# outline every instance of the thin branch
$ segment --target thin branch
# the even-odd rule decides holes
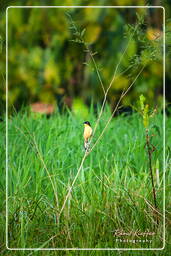
[[[58,216],[58,222],[59,220],[59,219],[63,211],[66,204],[67,200],[69,197],[71,193],[73,187],[77,179],[77,177],[78,177],[83,166],[83,164],[88,154],[87,153],[86,151],[83,157],[79,168],[78,169],[77,173],[71,185],[65,198],[62,206]]]
[[[134,30],[128,41],[128,43],[117,64],[115,69],[114,74],[110,83],[106,91],[105,91],[99,71],[93,56],[88,46],[84,41],[82,37],[81,36],[81,41],[86,47],[86,49],[89,53],[95,67],[98,77],[104,93],[104,97],[100,113],[97,120],[95,125],[93,134],[92,139],[94,135],[97,128],[104,109],[104,108],[107,98],[108,93],[115,79],[117,71],[122,60],[126,52],[131,41],[138,26],[137,24]],[[93,146],[90,151],[86,151],[83,157],[79,168],[78,169],[77,173],[71,185],[65,198],[61,209],[58,216],[58,221],[63,211],[67,201],[70,195],[74,185],[81,171],[83,165],[86,158],[92,151],[99,141],[103,135],[109,124],[112,119],[113,116],[118,108],[119,105],[122,99],[127,93],[135,82],[140,74],[144,68],[145,67],[143,67],[138,74],[135,79],[127,89],[125,92],[122,92],[121,96],[114,110],[105,127],[102,132]],[[77,34],[79,32],[69,13],[68,16],[71,22],[72,26],[72,27],[75,31]],[[92,140],[91,138],[90,142],[91,144],[91,140]]]
[[[92,138],[93,138],[101,118],[104,108],[105,104],[107,99],[108,93],[115,79],[117,71],[122,60],[126,52],[131,41],[138,26],[137,24],[133,32],[128,41],[127,45],[118,62],[115,69],[114,74],[110,83],[106,91],[105,91],[101,77],[99,71],[92,53],[89,48],[87,44],[86,44],[81,35],[81,41],[84,45],[89,53],[95,67],[96,72],[102,88],[104,93],[104,97],[100,113],[97,120],[95,125],[93,134]],[[123,91],[121,95],[121,96],[114,110],[105,127],[93,146],[90,151],[86,151],[83,157],[79,168],[78,169],[77,173],[71,185],[65,198],[61,209],[58,216],[58,221],[63,211],[67,201],[71,193],[73,187],[81,171],[83,165],[86,158],[98,143],[108,126],[111,121],[113,116],[118,108],[119,105],[122,99],[127,93],[131,88],[137,79],[144,68],[144,66],[140,71],[139,73],[131,84],[124,93]],[[68,16],[71,22],[73,28],[78,35],[78,33],[80,34],[72,19],[72,18],[69,13]],[[91,138],[90,142],[91,144],[91,140],[92,140]]]
[[[151,178],[152,188],[154,203],[154,207],[155,205],[156,211],[158,209],[157,204],[156,192],[154,182],[154,180],[152,168],[152,151],[150,147],[150,141],[149,132],[147,128],[146,130],[146,141],[147,149],[149,164],[150,176]],[[156,215],[157,224],[159,224],[158,215]]]
[[[63,211],[66,204],[67,200],[69,197],[71,193],[73,187],[80,173],[84,162],[86,158],[92,151],[99,141],[103,135],[109,124],[113,117],[113,116],[118,108],[119,105],[123,97],[126,95],[133,85],[143,70],[144,69],[144,65],[143,67],[138,74],[134,80],[131,84],[127,89],[125,92],[123,92],[114,110],[105,127],[97,140],[93,146],[90,150],[91,151],[86,151],[83,157],[79,168],[78,169],[77,173],[72,183],[64,200],[64,202],[58,216],[58,222],[59,220],[59,219]]]
[[[102,89],[105,95],[104,83],[103,85],[102,79],[99,72],[97,65],[92,53],[87,45],[87,49],[89,53],[95,68],[99,81],[101,85]]]
[[[133,65],[131,65],[129,66],[118,74],[118,76],[120,76],[127,72],[127,71],[133,67]]]
[[[79,32],[79,31],[72,18],[70,14],[68,13],[65,14],[68,16],[68,17],[70,21],[72,26],[71,28],[74,29],[75,33],[80,34],[80,37],[83,45],[84,45],[85,49],[85,52],[86,50],[89,54],[92,61],[94,65],[95,69],[96,72],[100,83],[104,94],[105,94],[104,84],[103,84],[101,76],[99,72],[99,70],[96,63],[95,59],[94,59],[92,51],[91,52],[89,45],[88,47],[88,43],[85,42],[82,35]]]
[[[82,35],[81,35],[70,14],[67,12],[66,14],[68,17],[70,21],[72,27],[70,28],[74,30],[75,34],[77,34],[80,36],[81,42],[85,47],[87,52],[89,53],[93,63],[99,80],[103,91],[104,93],[104,97],[101,109],[97,120],[94,127],[93,134],[92,139],[91,137],[90,144],[95,134],[97,128],[100,121],[101,116],[102,116],[105,105],[105,104],[107,100],[108,93],[111,87],[115,80],[117,71],[126,52],[133,37],[138,27],[138,24],[136,24],[136,25],[133,32],[129,38],[128,42],[120,58],[118,63],[117,64],[115,69],[114,74],[110,83],[106,91],[105,91],[103,83],[97,66],[96,62],[90,49],[89,48],[88,43],[85,42]]]
[[[110,83],[105,93],[101,109],[97,120],[95,125],[92,138],[90,142],[90,144],[93,138],[97,128],[100,121],[101,116],[102,116],[105,105],[105,104],[107,100],[108,93],[112,85],[113,84],[116,77],[116,74],[120,64],[121,64],[121,62],[126,52],[133,37],[138,27],[138,25],[136,25],[134,30],[128,41],[127,45],[119,60],[119,61],[116,66],[114,73],[114,74]]]
[[[138,78],[140,74],[141,74],[145,67],[146,66],[143,66],[133,81],[129,87],[127,88],[125,92],[123,91],[117,103],[113,112],[112,113],[112,114],[108,120],[105,127],[104,128],[96,141],[88,153],[90,153],[94,148],[97,144],[103,135],[108,126],[116,112],[118,108],[120,103],[123,98],[128,92],[132,87]]]

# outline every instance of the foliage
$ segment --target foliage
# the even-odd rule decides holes
[[[141,111],[143,118],[143,123],[145,128],[147,129],[149,125],[149,105],[147,104],[144,105],[146,99],[145,98],[142,94],[140,97],[140,101]]]
[[[96,54],[95,58],[103,81],[106,87],[110,81],[120,56],[125,48],[127,43],[129,34],[138,22],[139,26],[135,34],[130,43],[119,69],[116,80],[111,89],[109,96],[109,101],[112,102],[117,99],[122,90],[128,85],[135,74],[139,65],[146,64],[145,74],[139,80],[135,88],[133,88],[127,99],[122,102],[125,105],[130,105],[137,97],[137,95],[142,93],[151,101],[155,100],[161,102],[160,88],[162,88],[162,59],[161,55],[162,33],[162,9],[157,9],[152,16],[149,10],[137,9],[136,12],[129,9],[94,9],[88,8],[72,9],[50,9],[19,9],[10,8],[8,11],[8,43],[9,53],[8,58],[9,68],[9,108],[13,105],[18,109],[24,104],[28,104],[37,101],[59,104],[61,99],[65,101],[66,97],[75,98],[81,98],[80,102],[89,103],[92,96],[95,103],[102,99],[103,94],[100,88],[97,76],[93,66],[89,62],[89,54],[83,50],[83,45],[77,45],[71,41],[73,37],[66,13],[69,11],[72,17],[80,29],[80,34],[75,35],[78,42],[80,35],[90,47],[91,51]],[[5,64],[5,54],[3,54],[0,64],[4,76]],[[156,15],[160,18],[158,24],[150,25]],[[5,26],[5,13],[3,13],[3,18],[0,25],[4,31]],[[3,101],[5,100],[5,91],[2,86],[0,96]],[[157,39],[153,36],[156,32],[160,35]],[[57,1],[53,0],[51,4],[57,4]],[[25,4],[30,4],[32,1],[25,1]],[[15,5],[20,4],[20,1],[15,1]],[[3,44],[5,39],[4,34],[2,34]],[[2,52],[5,53],[4,47]]]
[[[151,143],[153,135],[149,134],[152,132],[149,129],[149,121],[150,117],[153,117],[155,112],[156,112],[156,108],[150,116],[149,113],[149,106],[148,104],[144,104],[146,100],[146,99],[142,94],[140,97],[140,101],[141,113],[143,118],[143,122],[145,130],[146,136],[146,141],[145,148],[147,149],[147,153],[149,165],[149,172],[151,180],[152,189],[153,193],[154,206],[156,210],[156,212],[154,212],[154,216],[157,222],[158,225],[159,223],[158,214],[157,210],[158,210],[157,204],[158,205],[156,193],[156,190],[154,182],[154,171],[152,165],[153,158],[153,154],[156,149],[154,145]],[[156,172],[158,172],[158,169],[156,169]],[[155,124],[154,126],[156,126]],[[158,163],[157,164],[158,166]]]
[[[121,116],[113,119],[99,145],[86,160],[80,175],[73,189],[58,225],[56,216],[62,205],[67,192],[73,180],[84,152],[82,135],[83,129],[82,125],[84,118],[69,113],[61,115],[57,113],[48,119],[42,116],[35,119],[26,112],[20,113],[9,119],[9,190],[9,231],[10,247],[36,247],[42,245],[54,235],[59,236],[43,246],[48,247],[106,247],[119,246],[110,232],[119,228],[130,230],[142,230],[151,229],[152,210],[145,200],[151,204],[151,190],[149,186],[149,175],[147,170],[148,166],[144,149],[145,138],[143,132],[143,126],[139,117],[136,113],[130,116]],[[159,168],[159,184],[156,189],[159,201],[159,211],[162,211],[163,183],[162,136],[153,138],[153,143],[158,149],[153,156],[153,168]],[[105,126],[106,121],[111,114],[108,106],[96,136]],[[154,119],[154,124],[158,125],[162,135],[162,116],[158,114]],[[96,118],[92,111],[89,111],[88,121],[90,119],[93,127]],[[155,246],[162,246],[157,234],[154,240]],[[158,228],[159,235],[162,231],[162,220]],[[54,192],[58,195],[58,201],[56,201]],[[1,179],[1,187],[4,188],[4,183]],[[42,156],[44,163],[43,165],[40,156]],[[51,185],[52,180],[55,190]]]

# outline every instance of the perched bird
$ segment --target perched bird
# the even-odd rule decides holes
[[[84,140],[84,147],[86,151],[89,149],[89,140],[92,135],[93,130],[92,129],[90,123],[91,122],[86,121],[82,124],[84,124],[84,135],[83,133]]]

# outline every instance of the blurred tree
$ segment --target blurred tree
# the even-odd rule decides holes
[[[17,110],[23,105],[39,101],[46,103],[56,103],[67,102],[69,98],[74,99],[73,104],[78,110],[78,104],[82,108],[85,103],[89,103],[93,97],[94,102],[102,101],[103,93],[100,86],[97,75],[92,64],[88,53],[84,51],[84,46],[71,41],[74,36],[70,28],[70,23],[67,18],[66,13],[69,8],[10,8],[8,11],[8,67],[9,107],[14,106]],[[136,12],[140,15],[144,15],[144,21],[133,38],[122,61],[117,74],[116,79],[111,89],[109,96],[110,101],[116,100],[123,89],[129,85],[136,73],[139,65],[147,65],[143,74],[139,79],[138,83],[132,90],[122,103],[126,105],[132,104],[142,92],[145,95],[148,101],[159,103],[162,99],[162,87],[163,83],[162,74],[162,44],[163,36],[162,31],[163,11],[161,8],[157,9],[113,9],[108,8],[104,9],[100,8],[72,8],[68,10],[81,31],[85,29],[84,34],[84,40],[89,43],[90,49],[97,54],[93,57],[95,58],[104,83],[105,87],[109,84],[117,64],[122,53],[125,48],[130,34],[135,25],[137,19]],[[0,25],[1,31],[0,43],[1,57],[0,61],[1,75],[1,83],[4,84],[5,78],[5,7],[11,5],[32,5],[40,5],[39,1],[27,0],[23,1],[20,0],[16,1],[5,1],[1,3],[2,7],[1,11],[2,17]],[[74,1],[71,0],[64,0],[62,5],[90,5],[86,0],[83,4],[80,0]],[[3,105],[5,100],[5,87],[1,85],[0,95]],[[128,5],[133,3],[130,0],[114,3],[120,5]],[[60,5],[59,1],[52,0],[50,5]],[[144,0],[138,0],[135,4],[144,5]],[[40,4],[47,5],[46,0]],[[105,1],[100,1],[99,4],[103,5]],[[168,74],[168,79],[171,79],[170,74]],[[128,26],[129,23],[133,25]]]

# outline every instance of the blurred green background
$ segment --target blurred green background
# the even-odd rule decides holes
[[[136,13],[145,17],[145,22],[131,41],[127,51],[119,67],[116,78],[109,93],[108,99],[112,108],[124,88],[128,87],[138,72],[140,68],[145,62],[146,66],[143,73],[127,96],[122,102],[123,106],[132,106],[138,98],[140,94],[144,94],[150,103],[155,106],[162,104],[163,82],[163,67],[162,48],[163,34],[162,30],[163,10],[154,8],[152,9],[144,9],[140,8],[134,9],[111,9],[73,8],[69,9],[61,8],[47,8],[43,9],[37,8],[10,8],[8,11],[8,79],[9,95],[8,100],[10,113],[15,109],[20,110],[23,105],[26,106],[36,102],[56,104],[61,108],[65,105],[72,108],[75,113],[81,109],[88,111],[88,107],[93,99],[94,104],[102,102],[103,96],[103,92],[94,69],[88,53],[84,51],[84,46],[71,41],[74,37],[66,13],[69,10],[73,19],[78,26],[80,30],[86,29],[84,36],[85,41],[88,42],[92,51],[97,53],[94,57],[98,66],[105,88],[109,85],[116,66],[122,53],[127,44],[129,36],[129,30],[128,23],[134,26],[137,21]],[[25,1],[19,1],[1,1],[1,19],[0,23],[1,39],[1,56],[0,60],[1,80],[0,96],[1,102],[1,114],[5,111],[5,10],[7,6],[14,5],[47,5],[47,1],[33,1],[29,0]],[[62,5],[95,5],[95,2],[64,0]],[[111,5],[131,5],[136,1],[126,0],[111,1]],[[169,54],[166,58],[167,69],[166,78],[168,84],[171,79],[171,74],[169,70],[170,65]],[[146,5],[146,0],[138,0],[135,5]],[[165,2],[165,7],[167,7],[167,17],[169,13],[170,3]],[[54,5],[62,4],[54,0],[49,4]],[[167,19],[167,29],[171,24],[170,20]],[[105,1],[99,1],[98,5],[104,5]],[[167,102],[169,103],[170,97],[167,92]],[[150,55],[151,50],[155,56]],[[161,3],[155,0],[156,4]]]

